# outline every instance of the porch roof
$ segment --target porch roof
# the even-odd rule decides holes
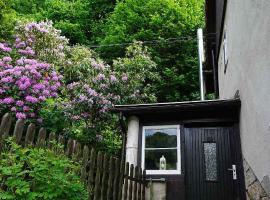
[[[125,117],[135,115],[141,118],[149,117],[151,116],[157,118],[162,118],[166,119],[171,118],[177,118],[181,115],[183,119],[198,118],[225,118],[238,119],[238,115],[241,104],[239,97],[235,99],[220,99],[216,100],[194,101],[176,102],[160,103],[142,104],[120,105],[116,105],[111,111],[116,112],[122,113]]]

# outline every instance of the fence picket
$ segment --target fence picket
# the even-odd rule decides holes
[[[49,135],[48,142],[47,144],[50,150],[51,149],[53,148],[53,142],[54,142],[56,137],[55,134],[56,133],[51,132]]]
[[[12,121],[12,118],[10,113],[6,113],[2,118],[1,124],[0,127],[0,137],[5,138],[7,138],[9,135],[10,130]]]
[[[115,170],[114,170],[115,172],[113,186],[113,200],[117,200],[118,189],[119,175],[119,169],[120,171],[119,165],[120,167],[119,163],[119,159],[117,157],[115,160],[115,166],[114,164]]]
[[[106,199],[106,187],[107,189],[106,182],[108,181],[106,181],[108,177],[107,176],[108,172],[107,174],[108,164],[108,157],[106,153],[103,158],[103,170],[102,168],[103,172],[102,176],[101,191],[101,198],[99,199],[104,200]]]
[[[45,144],[46,134],[46,130],[43,128],[42,127],[39,131],[37,142],[36,146],[37,145],[39,147],[43,147]]]
[[[143,170],[142,183],[143,183],[142,188],[142,200],[145,200],[145,195],[146,181],[146,172],[147,171]]]
[[[35,132],[35,124],[31,123],[30,123],[27,128],[27,130],[25,138],[25,146],[33,145],[34,138]]]
[[[124,183],[124,192],[123,197],[124,195],[124,200],[127,200],[128,191],[129,179],[129,164],[127,161],[125,168],[125,176],[124,180],[125,178]]]
[[[125,166],[123,158],[121,161],[120,168],[119,180],[118,187],[118,198],[116,199],[121,200],[122,200],[122,194],[124,186],[124,182],[123,182],[124,180]]]
[[[77,142],[76,143],[76,144],[74,152],[74,157],[76,161],[79,161],[81,157],[81,152],[82,154],[81,149],[81,143]]]
[[[107,200],[111,200],[112,190],[113,176],[113,172],[114,168],[113,170],[114,160],[112,156],[110,157],[109,166],[109,176],[108,181],[107,196]]]
[[[24,120],[20,119],[18,121],[17,119],[14,130],[13,135],[15,139],[17,144],[19,144],[21,140],[24,128]]]
[[[63,144],[61,145],[65,145],[65,140],[64,136],[60,135],[59,135],[58,139],[58,143]]]
[[[142,194],[141,195],[142,181],[142,172],[141,168],[139,168],[138,175],[138,179],[139,183],[138,186],[138,200],[141,200]]]
[[[94,200],[100,200],[100,188],[101,190],[100,183],[101,169],[102,163],[102,159],[103,157],[101,152],[98,152],[97,161],[97,167],[95,180],[94,195]]]
[[[68,156],[70,156],[72,153],[72,149],[73,143],[72,145],[73,141],[72,139],[69,139],[67,143],[66,154]]]
[[[133,180],[134,176],[133,178],[134,174],[134,166],[135,165],[131,164],[130,169],[130,175],[129,190],[129,200],[132,200],[133,188]]]
[[[93,189],[94,181],[94,177],[96,162],[96,153],[94,149],[92,149],[91,152],[89,163],[89,167],[88,182],[89,199],[89,200],[93,199],[92,191]]]
[[[137,200],[137,182],[135,181],[134,181],[133,185],[134,183],[133,195],[133,199],[136,200]],[[135,167],[135,172],[134,176],[135,180],[139,180],[138,179],[138,166]]]
[[[86,171],[87,165],[87,164],[89,156],[89,148],[86,144],[83,149],[82,163],[81,170],[81,181],[84,183],[86,183],[87,169]]]

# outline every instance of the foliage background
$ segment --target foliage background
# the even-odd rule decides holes
[[[50,63],[64,76],[64,84],[59,97],[53,100],[49,99],[45,102],[40,110],[44,125],[51,131],[64,133],[68,137],[74,137],[82,142],[89,143],[90,137],[89,129],[83,120],[74,122],[64,114],[65,110],[62,106],[63,102],[69,101],[71,97],[67,95],[66,86],[73,82],[81,82],[94,85],[91,81],[94,77],[91,72],[93,66],[91,59],[110,65],[110,72],[120,80],[121,76],[125,75],[129,78],[126,86],[109,87],[109,91],[113,92],[118,95],[122,94],[121,101],[115,102],[119,104],[195,100],[199,98],[196,34],[197,28],[204,26],[204,0],[79,0],[0,0],[0,42],[7,42],[11,43],[18,32],[15,28],[23,24],[34,21],[39,22],[43,20],[52,20],[54,28],[62,30],[55,35],[63,35],[68,39],[61,54],[62,58],[46,57],[38,57],[37,59]],[[118,125],[117,117],[111,114],[102,120],[99,125],[95,127],[96,140],[92,142],[102,149],[115,153],[120,149],[121,139],[120,129]],[[50,37],[46,44],[55,44],[56,38]],[[37,53],[43,51],[42,38]],[[143,41],[134,45],[134,41]]]

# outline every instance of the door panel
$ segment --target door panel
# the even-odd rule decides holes
[[[232,129],[226,127],[222,128],[214,127],[216,128],[185,128],[185,148],[186,174],[186,192],[187,200],[233,200],[233,183],[232,172],[227,169],[232,167],[232,164],[230,142],[230,130]]]

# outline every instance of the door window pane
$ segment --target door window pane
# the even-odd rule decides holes
[[[209,181],[216,181],[217,179],[217,150],[216,143],[204,143],[204,154],[205,166],[205,170],[206,180]]]
[[[146,148],[145,153],[145,169],[148,170],[177,170],[177,149],[156,150],[147,150]]]
[[[165,128],[161,129],[146,129],[145,132],[145,148],[168,148],[177,147],[177,129],[175,128]]]

